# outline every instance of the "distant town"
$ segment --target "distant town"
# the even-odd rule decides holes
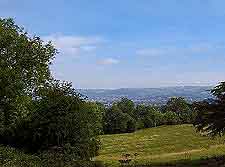
[[[93,101],[97,101],[104,104],[106,106],[111,106],[113,102],[118,101],[123,97],[126,97],[132,100],[137,106],[137,104],[156,105],[165,105],[169,98],[174,97],[183,97],[189,102],[205,100],[209,100],[214,97],[210,94],[209,90],[213,87],[207,86],[178,86],[176,87],[172,87],[152,88],[132,88],[110,89],[80,89],[78,90],[82,95],[87,96],[88,100]]]

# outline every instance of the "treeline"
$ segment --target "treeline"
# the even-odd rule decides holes
[[[99,105],[103,113],[103,129],[105,134],[120,133],[126,133],[133,132],[136,130],[146,128],[154,127],[162,125],[175,125],[179,124],[192,123],[195,119],[196,113],[193,108],[192,105],[187,102],[184,98],[180,97],[174,97],[169,100],[165,106],[160,107],[149,105],[137,105],[136,107],[133,101],[126,98],[122,98],[121,101],[115,102],[111,107],[107,108],[100,104]]]
[[[102,115],[97,104],[86,102],[84,97],[76,92],[72,87],[71,83],[57,80],[51,75],[50,66],[58,52],[50,42],[46,43],[36,36],[30,37],[24,29],[15,24],[12,19],[0,19],[0,144],[9,146],[21,149],[25,152],[39,154],[48,161],[57,158],[61,159],[63,163],[84,160],[89,160],[96,155],[100,147],[100,142],[97,135],[102,134]]]

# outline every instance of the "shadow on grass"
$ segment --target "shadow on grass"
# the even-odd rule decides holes
[[[166,163],[151,163],[147,164],[127,165],[124,166],[128,167],[224,167],[225,165],[225,154],[224,156],[220,156],[209,158],[205,158],[194,160],[182,160]]]

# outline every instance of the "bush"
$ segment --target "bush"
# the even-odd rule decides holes
[[[140,130],[138,129],[144,129],[144,124],[142,120],[140,119],[138,119],[136,123],[136,129]]]
[[[53,150],[52,152],[50,151],[45,152],[40,155],[42,162],[43,166],[46,167],[80,167],[104,167],[104,164],[100,161],[82,160],[76,160],[68,158],[70,155],[65,154],[59,151],[60,152]]]
[[[68,167],[104,167],[105,165],[100,161],[80,160],[74,160],[68,159],[68,156],[55,151],[51,152],[50,151],[44,152],[38,155],[33,155],[27,154],[19,150],[13,148],[2,146],[0,144],[0,166],[9,167],[63,167],[61,166]]]
[[[42,167],[43,163],[42,165],[41,159],[38,156],[30,155],[24,153],[18,150],[15,150],[15,149],[3,146],[0,145],[0,166],[9,167]]]
[[[62,148],[62,149],[67,151],[68,154],[73,155],[73,158],[78,159],[88,159],[95,156],[99,148],[100,143],[97,137],[101,130],[101,115],[98,115],[98,110],[97,106],[91,103],[87,103],[82,100],[79,95],[75,93],[70,84],[64,83],[54,82],[43,90],[42,90],[44,94],[40,94],[40,98],[34,101],[33,107],[34,111],[29,114],[25,119],[21,119],[17,121],[15,125],[4,132],[4,139],[6,136],[6,143],[21,148],[23,148],[30,152],[37,152],[41,150],[47,150],[54,147]]]

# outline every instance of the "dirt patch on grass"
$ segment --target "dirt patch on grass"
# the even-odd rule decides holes
[[[168,153],[155,155],[142,155],[139,157],[137,157],[137,161],[139,159],[158,159],[170,157],[176,156],[180,156],[183,155],[183,156],[188,158],[193,153],[206,151],[209,149],[205,148],[200,148],[202,149],[195,149],[179,152]],[[114,160],[116,161],[122,157],[119,155],[103,155],[101,156],[100,156],[96,159],[107,160]],[[210,148],[218,148],[223,146],[225,145],[212,145],[214,146],[210,146]]]

